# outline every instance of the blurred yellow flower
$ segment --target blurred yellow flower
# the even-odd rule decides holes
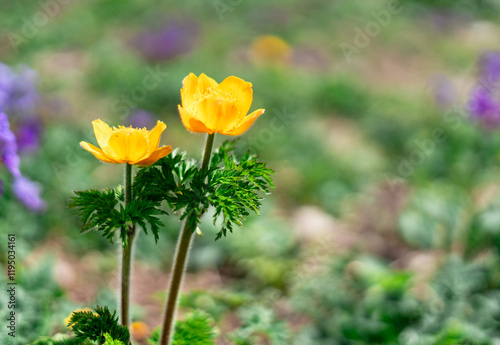
[[[80,311],[87,312],[92,312],[92,309],[87,307],[88,308],[79,309],[81,308],[74,310],[66,319],[65,317],[64,324],[65,324],[67,328],[72,329],[72,325],[74,324],[70,323],[70,321],[71,317],[77,312],[82,312]],[[96,313],[92,313],[96,316],[98,316],[98,314]]]
[[[131,333],[132,337],[136,340],[143,340],[149,337],[150,331],[149,327],[146,323],[139,321],[137,321],[132,323],[131,328]]]
[[[271,35],[264,35],[256,38],[253,43],[251,48],[252,56],[255,62],[260,63],[283,63],[288,61],[290,57],[291,53],[291,48],[284,40],[279,37]]]
[[[172,152],[172,146],[167,146],[159,147],[160,137],[166,126],[163,122],[158,121],[156,126],[150,131],[145,128],[140,129],[136,128],[120,126],[117,128],[109,126],[99,119],[92,122],[96,138],[100,148],[86,142],[80,142],[81,147],[91,153],[98,159],[104,162],[113,163],[126,163],[144,166],[151,165],[161,158]]]
[[[202,73],[198,78],[192,72],[183,81],[183,87],[181,91],[182,107],[180,104],[178,107],[183,124],[188,130],[198,133],[207,133],[211,134],[216,133],[235,136],[244,133],[265,110],[260,108],[247,116],[249,110],[253,99],[253,95],[252,84],[234,76],[230,76],[219,84],[214,80]]]

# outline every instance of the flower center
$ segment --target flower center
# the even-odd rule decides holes
[[[232,103],[236,102],[236,98],[231,94],[227,92],[222,91],[217,87],[210,87],[203,93],[201,92],[194,95],[194,99],[192,103],[191,110],[195,110],[200,102],[206,99],[210,99],[219,103]]]
[[[149,130],[148,132],[147,128],[134,128],[131,126],[127,127],[123,126],[119,126],[118,128],[114,127],[113,128],[112,127],[113,133],[118,133],[127,135],[131,135],[132,133],[137,132],[141,133],[144,137],[148,138],[149,134]]]

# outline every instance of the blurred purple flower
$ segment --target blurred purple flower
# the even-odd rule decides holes
[[[471,114],[471,117],[483,125],[490,128],[500,128],[500,52],[491,52],[484,55],[483,56],[480,61],[480,70],[479,81],[473,89],[468,104],[468,109]]]
[[[151,129],[156,125],[157,121],[156,117],[151,113],[143,109],[135,109],[127,119],[126,121],[128,126],[131,126],[135,128],[144,128]]]
[[[45,207],[45,202],[40,198],[41,190],[39,186],[22,175],[19,168],[20,164],[20,160],[17,152],[18,148],[15,135],[12,133],[7,115],[0,111],[0,157],[13,177],[14,181],[12,186],[16,197],[29,209],[36,212],[44,211]]]
[[[42,130],[41,123],[37,119],[33,118],[21,122],[16,129],[16,136],[18,148],[19,153],[30,152],[35,151],[39,146],[40,138]]]
[[[45,210],[46,206],[45,202],[40,198],[41,190],[39,185],[23,176],[19,176],[14,179],[13,187],[14,193],[19,200],[30,210],[36,212],[40,212]]]
[[[40,97],[36,89],[36,83],[38,76],[36,72],[26,67],[21,68],[19,72],[17,73],[7,66],[1,63],[0,64],[0,107],[6,112],[12,115],[27,116],[34,116],[37,103],[39,102]]]
[[[199,29],[198,24],[191,19],[175,20],[168,23],[159,29],[146,32],[135,38],[132,43],[133,47],[138,50],[145,59],[152,62],[157,62],[171,59],[182,54],[189,52],[194,46],[198,37]]]
[[[0,156],[10,173],[14,176],[20,176],[21,174],[19,169],[20,161],[17,152],[18,149],[15,136],[11,130],[8,118],[6,114],[0,111]]]

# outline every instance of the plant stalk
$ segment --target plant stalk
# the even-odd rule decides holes
[[[130,318],[130,290],[132,258],[132,253],[135,237],[135,225],[127,225],[126,232],[126,245],[122,247],[121,274],[120,301],[120,318],[122,326],[128,327]],[[125,198],[125,207],[129,204],[132,199],[132,165],[126,163],[125,168],[125,182],[124,186]]]
[[[182,227],[182,229],[178,239],[174,260],[171,272],[172,276],[170,282],[164,316],[164,320],[159,345],[170,345],[173,337],[177,303],[189,252],[192,240],[194,229],[189,226],[191,217],[197,217],[196,214],[191,213],[186,218]],[[201,168],[201,171],[208,169],[214,142],[215,134],[207,134]]]

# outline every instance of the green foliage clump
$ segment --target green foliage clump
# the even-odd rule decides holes
[[[265,339],[264,342],[274,345],[288,345],[291,341],[291,334],[285,322],[277,320],[272,310],[261,305],[249,306],[240,310],[239,315],[242,325],[228,337],[237,345],[250,345],[258,343],[259,339]]]
[[[15,308],[16,316],[16,325],[15,342],[21,344],[28,344],[36,340],[40,335],[49,334],[66,314],[62,307],[65,303],[64,292],[54,279],[53,269],[54,265],[53,260],[45,259],[38,264],[30,267],[25,266],[22,262],[17,263],[16,270],[16,279],[17,285],[15,286],[16,300]],[[4,320],[9,318],[9,314],[12,309],[8,309],[9,295],[7,292],[0,296],[1,316]],[[8,335],[9,329],[5,328],[5,332],[0,333],[0,344],[10,344],[11,337]],[[8,277],[6,274],[0,276],[0,285],[7,287]]]
[[[110,345],[125,345],[125,343],[121,341],[113,339],[109,333],[104,333],[104,339],[105,339],[104,343],[98,342],[93,341],[89,339],[83,341],[74,337],[70,337],[67,335],[58,334],[52,337],[44,337],[39,339],[30,345],[93,345],[97,344]]]
[[[69,335],[56,334],[55,336],[51,337],[43,337],[39,339],[32,343],[30,344],[33,345],[94,345],[95,343],[89,340],[81,341],[74,338],[67,336]]]
[[[203,311],[207,313],[218,322],[226,313],[239,307],[247,303],[252,299],[251,295],[224,290],[225,291],[205,291],[200,290],[196,291],[191,291],[190,293],[181,295],[180,306]]]
[[[130,336],[129,331],[126,327],[119,324],[115,311],[112,315],[107,307],[101,307],[97,306],[95,309],[97,315],[89,311],[79,311],[73,313],[69,321],[76,340],[82,341],[82,342],[88,339],[102,343],[106,341],[105,334],[108,333],[115,340],[121,341],[125,344],[130,344]]]
[[[360,118],[365,114],[369,103],[368,100],[368,94],[359,86],[355,82],[348,80],[342,79],[323,83],[319,83],[318,89],[316,97],[316,102],[321,110],[328,113],[333,111],[339,115],[354,118]]]
[[[306,273],[298,278],[292,293],[291,301],[295,308],[312,318],[312,338],[315,344],[343,344],[432,345],[457,344],[490,345],[499,341],[498,330],[499,300],[500,294],[496,286],[499,286],[498,257],[491,257],[480,262],[470,263],[452,254],[441,267],[436,270],[428,282],[424,283],[408,272],[398,271],[383,263],[373,259],[361,257],[334,259],[319,273]],[[415,291],[426,291],[425,297],[416,295]]]
[[[216,332],[211,324],[213,323],[209,315],[200,311],[196,311],[186,315],[184,321],[176,321],[175,331],[173,339],[173,345],[215,345],[215,340]],[[157,345],[159,341],[159,329],[156,329],[148,340],[149,345]]]
[[[412,276],[407,272],[393,271],[380,262],[369,258],[342,258],[328,261],[320,274],[308,273],[299,276],[297,280],[291,296],[292,305],[299,311],[311,317],[315,330],[315,344],[331,344],[334,340],[339,344],[357,344],[361,345],[376,344],[398,345],[398,338],[402,331],[419,320],[419,312],[421,305],[418,301],[409,291]]]

